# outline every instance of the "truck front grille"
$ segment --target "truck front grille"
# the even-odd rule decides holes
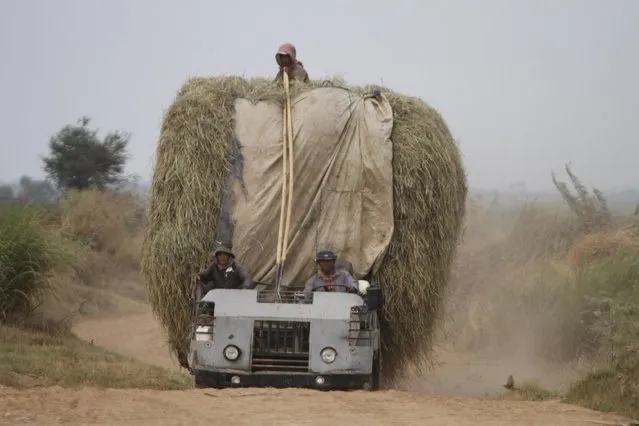
[[[272,289],[264,289],[257,292],[257,303],[278,303],[289,304],[312,303],[313,298],[313,294],[307,299],[303,293],[303,288],[289,288],[280,290],[279,297],[276,291]]]
[[[252,360],[252,372],[262,371],[277,372],[306,372],[309,368],[309,345],[310,323],[293,321],[254,321]]]

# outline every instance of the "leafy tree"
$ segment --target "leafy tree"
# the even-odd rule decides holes
[[[117,131],[109,133],[101,141],[97,135],[97,130],[89,129],[90,118],[82,117],[75,126],[67,125],[51,138],[49,143],[50,155],[43,158],[44,170],[48,176],[56,185],[62,191],[73,189],[81,190],[91,188],[103,189],[122,182],[124,166],[127,159],[127,147],[130,138],[129,134]]]

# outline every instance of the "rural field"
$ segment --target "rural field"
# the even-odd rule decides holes
[[[0,425],[71,425],[301,425],[338,424],[361,425],[629,425],[639,418],[639,358],[636,349],[639,326],[639,218],[631,212],[617,212],[598,191],[589,192],[569,173],[568,184],[555,182],[561,196],[548,202],[470,196],[464,233],[438,325],[429,371],[421,373],[408,364],[405,378],[379,392],[325,392],[265,389],[229,390],[196,390],[167,347],[166,338],[148,303],[147,290],[139,271],[145,214],[144,200],[125,192],[97,191],[69,192],[59,203],[48,205],[5,203],[0,206]],[[515,384],[504,389],[509,375]]]

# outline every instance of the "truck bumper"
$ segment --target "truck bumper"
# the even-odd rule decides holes
[[[244,373],[214,372],[201,370],[193,372],[196,388],[232,388],[255,387],[290,388],[307,388],[321,390],[340,390],[371,389],[371,375],[363,374],[331,374],[323,375],[312,373],[293,374],[277,373]]]

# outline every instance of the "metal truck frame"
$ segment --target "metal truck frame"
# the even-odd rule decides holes
[[[299,387],[326,390],[341,390],[358,389],[377,390],[380,386],[380,336],[379,315],[382,304],[381,292],[374,282],[360,281],[360,294],[341,292],[314,292],[310,301],[305,299],[301,292],[294,289],[239,290],[213,289],[200,299],[195,300],[188,358],[189,369],[195,380],[196,388],[252,387]]]

